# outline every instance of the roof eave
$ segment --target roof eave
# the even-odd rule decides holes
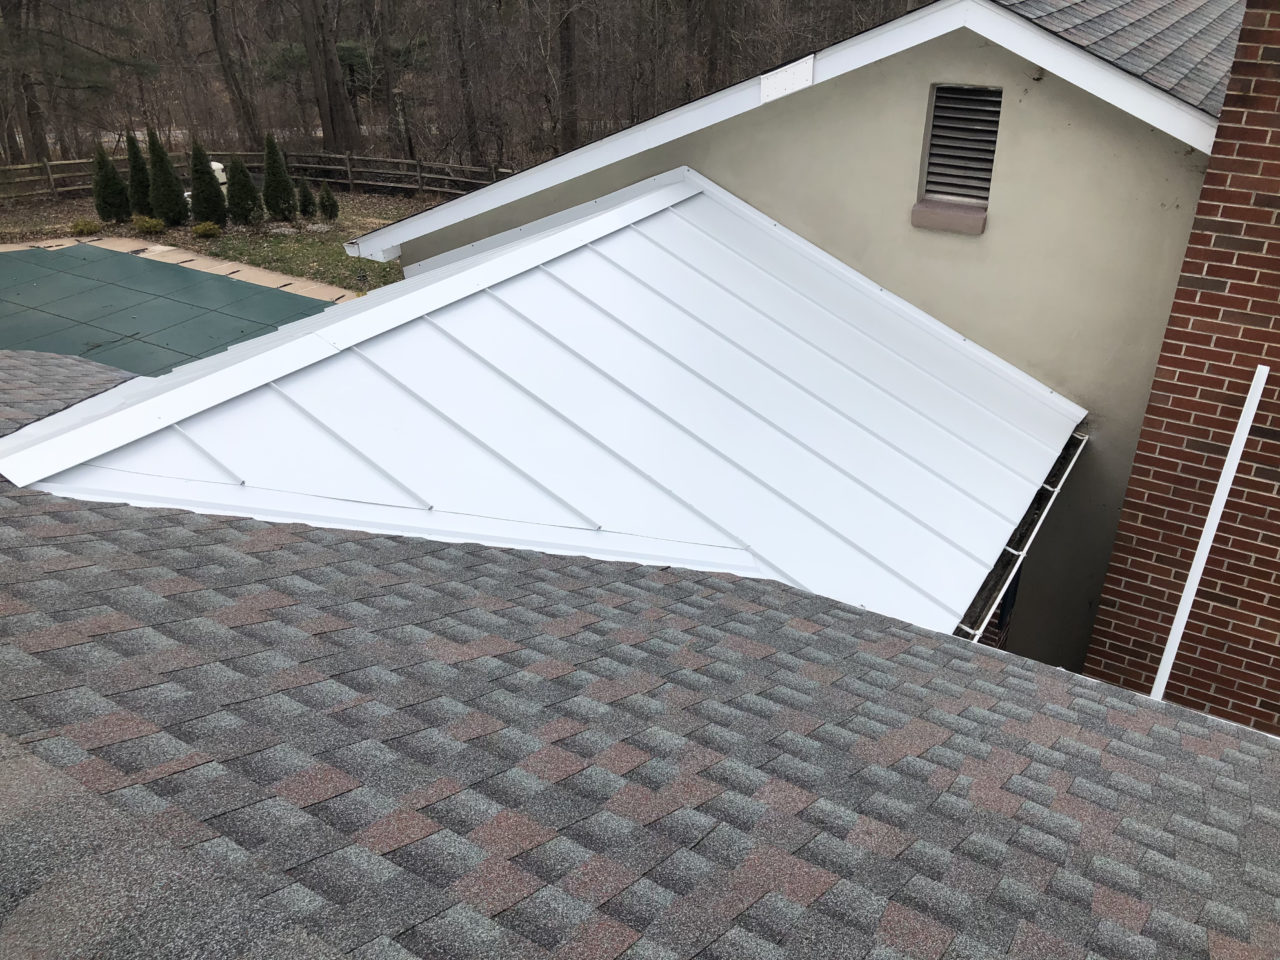
[[[400,244],[388,246],[368,242],[373,233],[344,242],[344,249],[348,256],[356,258],[365,258],[380,262],[388,262],[399,257],[401,252]]]

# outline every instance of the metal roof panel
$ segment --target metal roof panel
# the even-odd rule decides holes
[[[196,506],[200,509],[400,532],[768,576],[937,629],[956,629],[1085,411],[892,295],[691,171],[677,171],[590,205],[581,218],[559,218],[512,243],[380,292],[364,306],[334,308],[273,348],[285,358],[269,363],[261,352],[207,366],[206,379],[238,380],[232,396],[207,391],[203,407],[182,409],[167,422],[128,416],[130,408],[198,387],[186,370],[97,402],[91,419],[71,409],[44,421],[33,444],[19,434],[0,442],[0,470],[11,453],[108,433],[120,441],[105,453],[83,440],[84,455],[45,479],[44,488],[83,497]],[[298,351],[296,339],[329,343],[331,351]]]

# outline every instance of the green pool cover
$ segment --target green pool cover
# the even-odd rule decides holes
[[[86,357],[139,375],[159,375],[193,359],[204,357],[326,308],[330,303],[222,276],[81,244],[54,251],[31,249],[0,253],[0,349],[35,350]]]

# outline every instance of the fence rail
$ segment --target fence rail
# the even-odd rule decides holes
[[[362,188],[461,195],[514,173],[510,168],[484,167],[394,158],[371,157],[348,154],[288,152],[286,161],[291,177],[319,183],[324,182],[353,191]],[[92,189],[93,159],[72,159],[0,167],[0,201],[88,195]],[[253,174],[261,175],[265,166],[262,153],[210,152],[210,158],[225,164],[238,157]],[[171,159],[183,181],[188,179],[189,158],[176,153]],[[122,174],[127,177],[127,158],[117,156],[113,161]]]

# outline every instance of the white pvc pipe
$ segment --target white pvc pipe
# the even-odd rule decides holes
[[[1229,448],[1181,597],[1150,695],[1153,699],[1162,700],[1164,694],[1221,518],[1242,457],[1243,449],[1258,408],[1269,370],[1267,365],[1258,365]]]

